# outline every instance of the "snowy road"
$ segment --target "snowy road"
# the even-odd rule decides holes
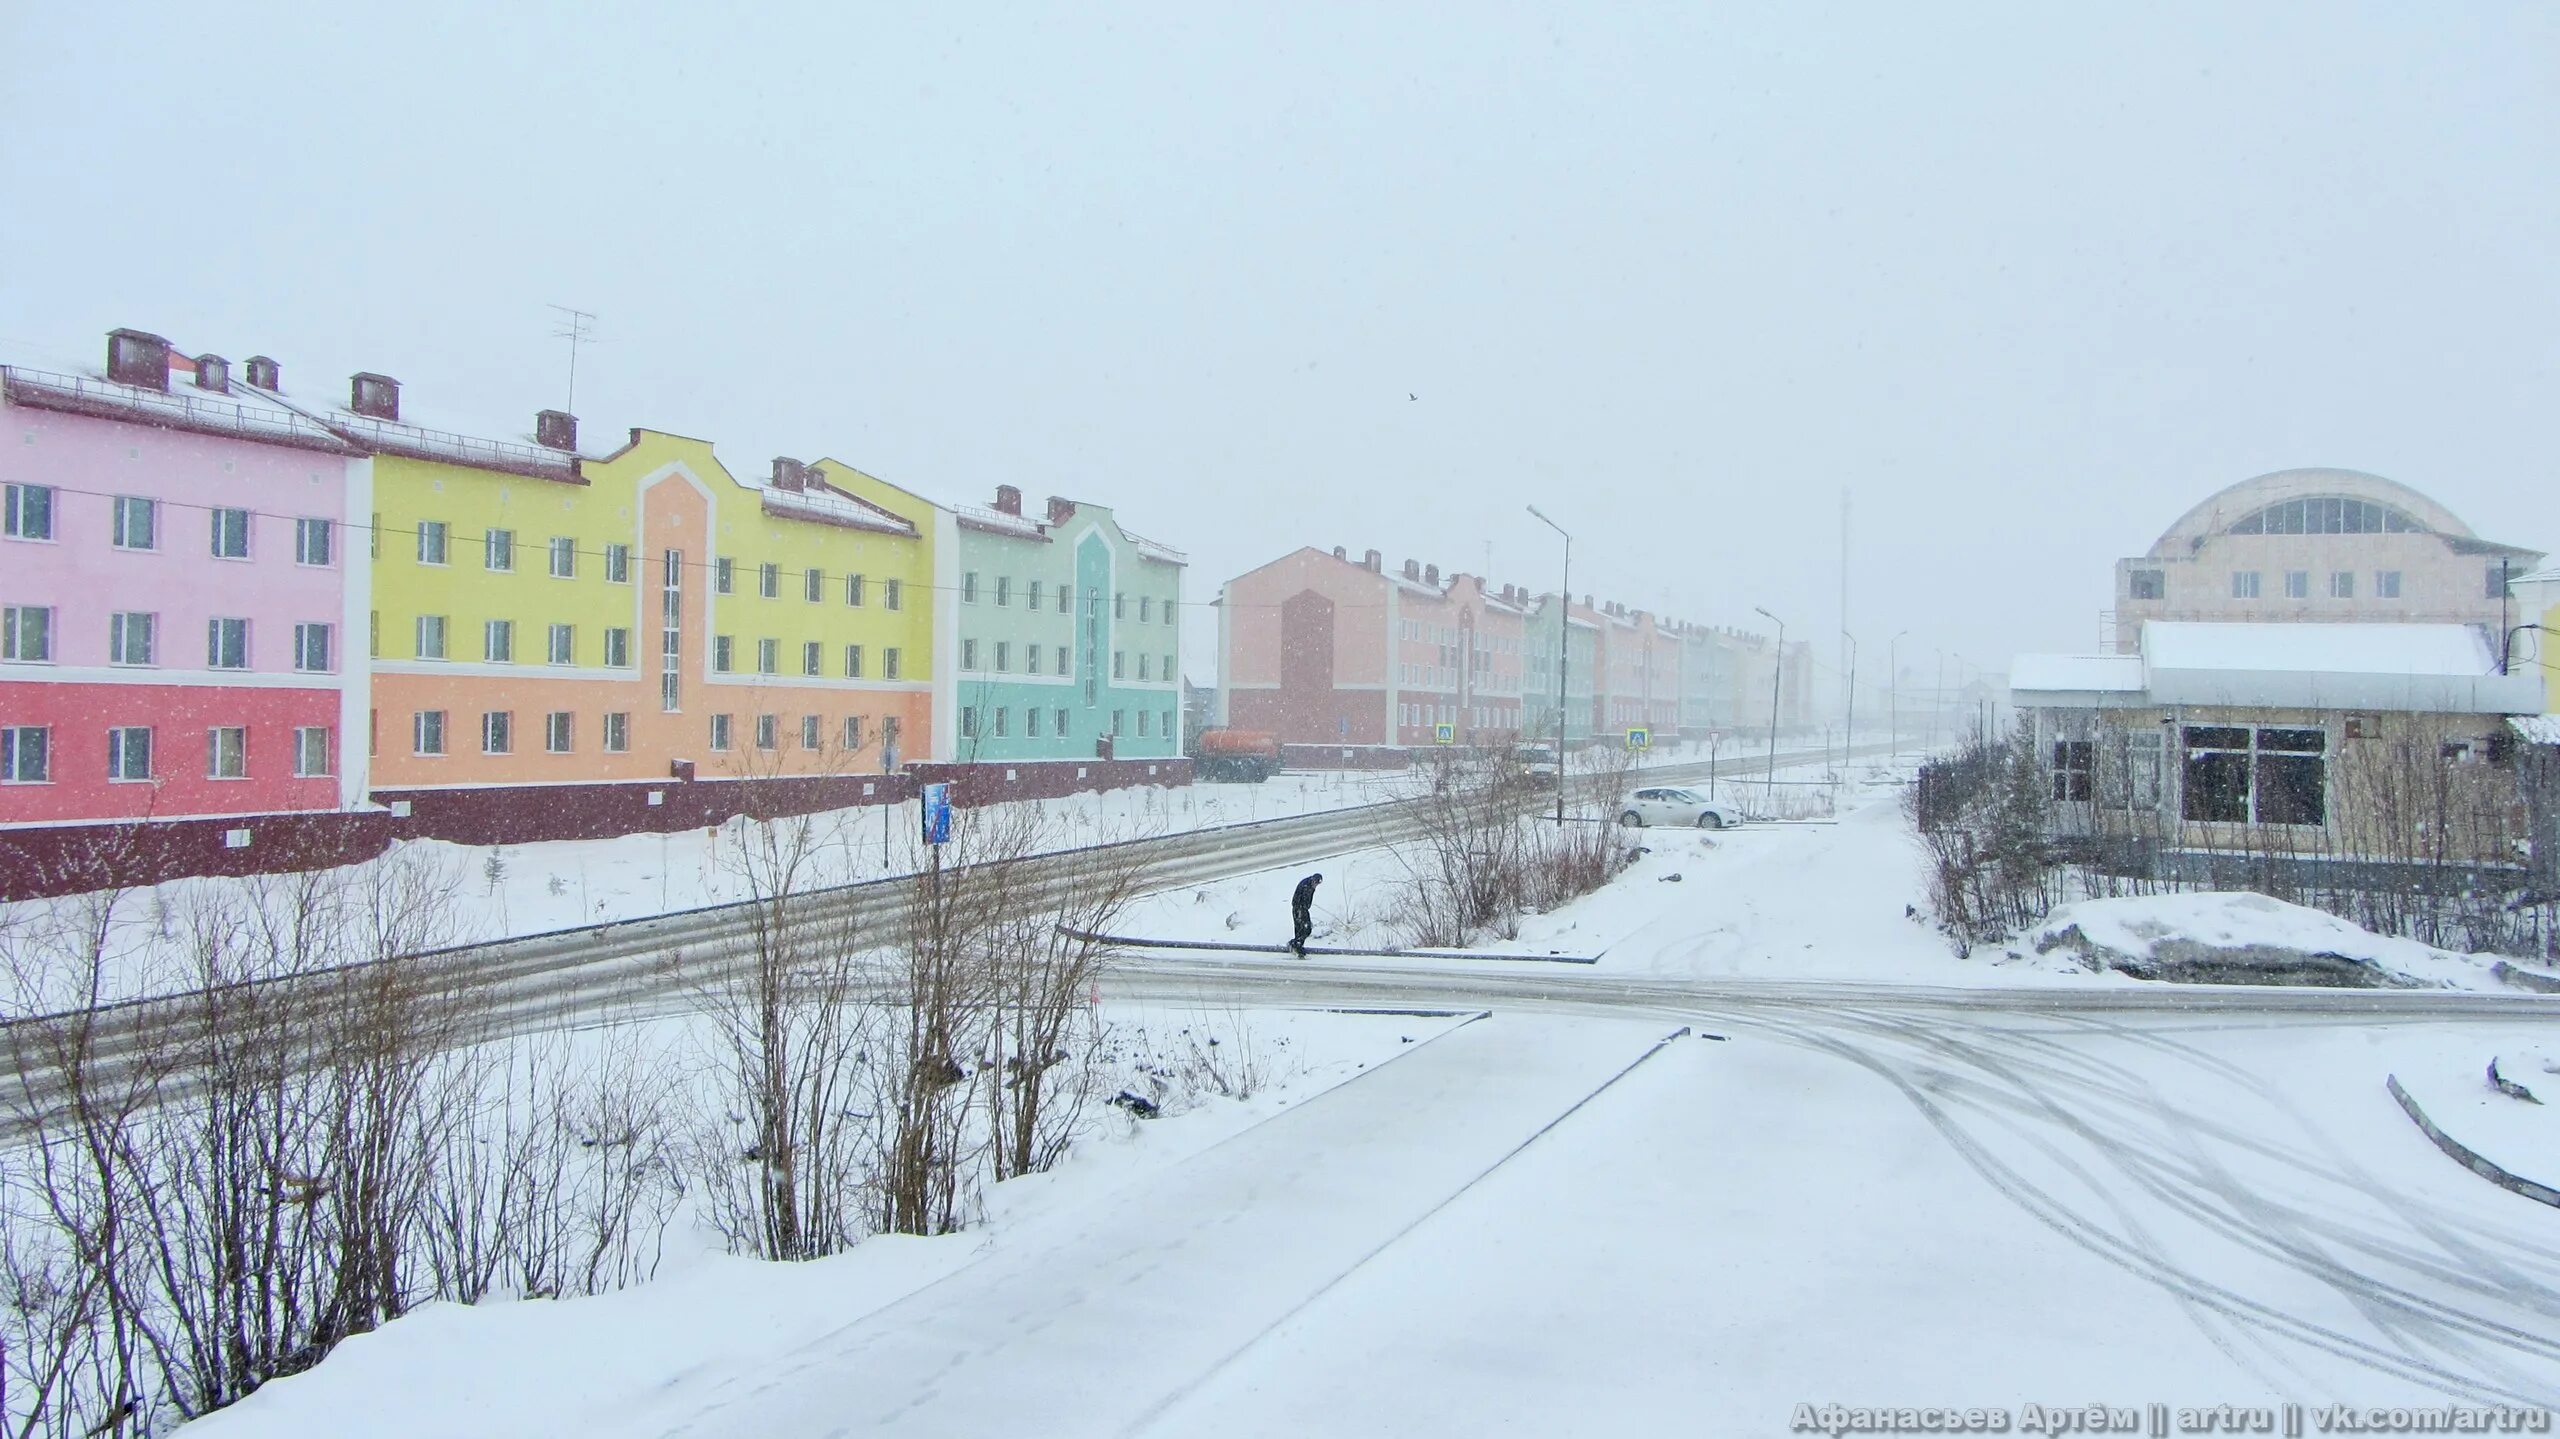
[[[1676,1024],[1495,1014],[1196,1157],[1138,1192],[1080,1212],[772,1364],[664,1389],[636,1411],[599,1416],[596,1434],[1289,1434],[1783,1432],[1794,1404],[2560,1403],[2560,1236],[2547,1212],[2452,1168],[2397,1116],[2373,1075],[2383,1040],[2351,1028],[2240,1018],[1921,1014],[1851,1005],[1821,1017],[1727,1016],[1726,1040],[1663,1038]]]

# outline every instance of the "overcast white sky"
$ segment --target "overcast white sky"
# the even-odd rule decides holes
[[[292,25],[200,4],[6,6],[0,91],[0,347],[86,356],[115,324],[158,330],[190,350],[277,355],[293,380],[385,370],[420,412],[525,419],[563,396],[549,301],[600,313],[577,402],[591,441],[637,423],[712,438],[735,469],[828,453],[940,498],[982,501],[1000,481],[1092,499],[1194,557],[1190,595],[1299,543],[1369,548],[1551,587],[1558,550],[1525,501],[1576,530],[1574,586],[1683,616],[1739,624],[1764,604],[1828,646],[1837,626],[1839,492],[1855,491],[1850,620],[1873,656],[1902,628],[1904,666],[2096,644],[2114,557],[2140,551],[2190,503],[2229,481],[2296,464],[2362,467],[2430,491],[2490,538],[2560,549],[2552,482],[2560,421],[2560,8],[2542,4],[1373,6],[949,7],[764,7],[316,6]],[[1191,628],[1195,678],[1209,674],[1206,620]]]

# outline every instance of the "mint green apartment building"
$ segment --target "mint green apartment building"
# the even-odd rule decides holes
[[[1182,554],[1123,529],[1107,507],[1052,496],[1040,517],[1024,515],[1019,488],[1005,484],[990,509],[956,505],[947,512],[944,610],[947,702],[937,708],[951,731],[945,753],[960,762],[1170,758],[1180,754]]]

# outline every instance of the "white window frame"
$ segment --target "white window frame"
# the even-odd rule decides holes
[[[850,643],[844,646],[844,678],[859,679],[864,677],[864,645],[857,643]]]
[[[450,536],[448,523],[442,521],[422,520],[417,527],[417,562],[422,565],[449,566],[449,548]]]
[[[631,630],[627,627],[612,626],[605,629],[603,643],[603,664],[609,668],[626,668],[631,665],[630,650]]]
[[[110,615],[109,664],[124,667],[154,667],[157,661],[157,617],[153,612],[119,611]]]
[[[482,751],[483,755],[500,756],[512,755],[512,710],[482,712]]]
[[[548,711],[545,715],[545,753],[565,754],[574,752],[574,711]]]
[[[297,673],[332,673],[335,656],[333,625],[322,622],[296,623],[293,640],[293,667]],[[307,663],[316,657],[318,664]]]
[[[415,618],[413,651],[417,659],[445,660],[449,658],[449,618],[441,614],[421,614]],[[434,644],[428,644],[431,637]]]
[[[710,716],[710,727],[709,746],[715,752],[727,752],[732,748],[733,734],[732,715],[725,713],[716,713]]]
[[[600,737],[602,750],[607,753],[623,753],[629,750],[629,711],[608,711],[601,716],[600,727]]]
[[[441,756],[447,753],[447,736],[446,732],[447,712],[441,709],[413,711],[413,754],[419,756]]]
[[[767,599],[778,598],[779,568],[778,562],[769,562],[760,563],[758,573],[759,597]]]
[[[779,748],[778,716],[769,713],[756,715],[755,736],[757,750],[772,751]]]
[[[111,783],[148,783],[153,777],[154,754],[153,732],[150,726],[117,726],[108,728],[108,778]],[[137,768],[132,750],[139,736],[139,773],[128,772]]]
[[[295,561],[297,565],[315,568],[327,568],[335,565],[334,521],[324,517],[300,517],[296,519],[295,540]]]
[[[822,749],[824,742],[823,717],[813,714],[803,716],[801,731],[801,744],[804,749],[814,751]]]
[[[50,486],[19,482],[10,482],[0,489],[0,534],[10,539],[33,543],[49,543],[55,540],[54,511],[55,489]]]
[[[131,496],[115,496],[112,505],[112,548],[136,552],[157,551],[157,501],[149,497]]]
[[[757,643],[757,673],[764,675],[778,675],[779,640],[774,637],[760,637]]]
[[[244,561],[250,559],[252,523],[250,512],[244,507],[213,507],[208,513],[209,529],[209,555],[214,559]]]
[[[51,733],[49,725],[13,725],[0,728],[0,784],[50,784]]]
[[[549,576],[558,579],[574,579],[576,575],[577,548],[574,537],[564,536],[554,536],[549,538],[547,558]]]
[[[605,545],[603,553],[604,579],[605,583],[624,584],[630,583],[630,566],[631,550],[629,545],[616,542]]]
[[[206,769],[207,780],[231,781],[248,779],[245,726],[216,726],[207,730]]]
[[[557,666],[575,665],[575,626],[571,624],[554,622],[548,625],[546,636],[546,654],[548,663]]]
[[[484,663],[514,663],[513,624],[511,619],[492,619],[484,622]]]
[[[489,572],[512,573],[515,568],[515,537],[512,529],[493,527],[484,530],[484,568]]]
[[[217,616],[208,618],[207,669],[223,671],[247,670],[248,666],[248,622],[245,618]],[[225,638],[236,639],[236,645],[229,647],[230,653],[226,656]]]
[[[325,726],[303,726],[294,728],[294,775],[298,778],[319,778],[332,776],[334,772],[330,727]],[[316,765],[314,761],[315,746],[317,753]]]

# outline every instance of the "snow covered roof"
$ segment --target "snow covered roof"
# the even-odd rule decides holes
[[[106,379],[87,369],[0,365],[0,392],[10,404],[342,454],[357,454],[357,448],[308,415],[233,380],[226,393],[199,389],[193,382],[193,363],[172,355],[172,386],[166,391]]]
[[[1187,557],[1181,552],[1142,536],[1122,526],[1121,533],[1137,547],[1142,557],[1175,566],[1187,566]]]
[[[2546,745],[2560,745],[2560,715],[2542,714],[2511,718],[2510,723],[2518,735],[2530,743]]]
[[[2102,654],[2094,655],[2023,655],[2014,659],[2010,676],[2013,692],[2137,692],[2143,688],[2142,656],[2129,654]]]
[[[905,537],[915,537],[918,532],[910,522],[866,501],[825,488],[794,490],[767,485],[757,485],[741,480],[741,484],[758,491],[766,513],[835,524]]]
[[[2485,639],[2471,626],[2446,624],[2204,623],[2146,622],[2139,656],[2021,656],[2013,663],[2011,688],[2019,703],[2052,707],[2209,706],[2294,709],[2350,709],[2434,713],[2520,714],[2543,708],[2538,675],[2499,675]]]
[[[1022,538],[1046,541],[1050,538],[1043,523],[1029,517],[972,505],[954,505],[949,508],[959,523],[983,530],[1011,535]]]

